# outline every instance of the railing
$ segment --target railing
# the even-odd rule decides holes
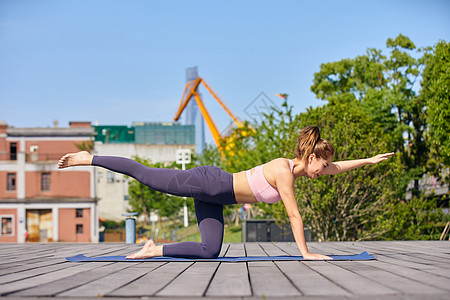
[[[36,152],[32,153],[27,153],[26,156],[26,162],[32,163],[35,162],[57,161],[65,154],[61,153],[43,153]]]

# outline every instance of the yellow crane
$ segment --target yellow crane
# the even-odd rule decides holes
[[[243,122],[238,118],[229,110],[225,104],[213,91],[206,83],[202,78],[198,77],[198,78],[186,84],[183,92],[179,107],[173,121],[178,121],[182,113],[191,99],[194,98],[197,104],[200,109],[201,113],[204,118],[216,144],[219,149],[222,150],[222,142],[224,139],[217,128],[214,122],[204,104],[198,91],[200,85],[201,83],[228,114],[239,128],[244,126]]]

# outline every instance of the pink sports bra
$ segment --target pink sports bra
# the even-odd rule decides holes
[[[246,170],[246,175],[251,189],[254,195],[258,202],[274,203],[280,201],[281,197],[277,189],[271,186],[268,182],[264,176],[263,171],[264,164],[254,168],[255,170],[253,174],[251,174],[251,170]],[[291,173],[293,170],[294,164],[292,160],[289,160],[290,167]]]

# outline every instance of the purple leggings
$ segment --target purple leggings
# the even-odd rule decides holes
[[[108,156],[94,156],[92,162],[92,166],[98,166],[133,177],[140,182],[154,190],[174,195],[194,198],[195,207],[198,225],[200,230],[202,242],[186,242],[164,245],[163,248],[163,255],[170,257],[197,258],[217,258],[221,250],[223,239],[224,228],[223,211],[223,205],[228,204],[236,204],[233,186],[233,178],[232,174],[226,172],[215,166],[203,166],[184,171],[175,169],[151,168],[143,165],[127,158]]]

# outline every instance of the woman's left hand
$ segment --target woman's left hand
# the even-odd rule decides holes
[[[393,152],[391,153],[379,154],[371,158],[368,158],[369,165],[370,164],[377,164],[388,159],[389,157],[394,155],[395,153]]]

